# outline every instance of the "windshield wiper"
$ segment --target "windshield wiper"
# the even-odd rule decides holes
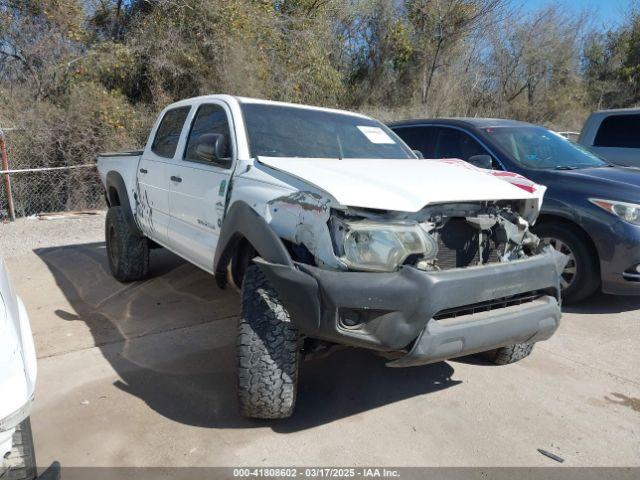
[[[554,166],[554,170],[574,170],[578,168],[578,167],[566,165],[559,165],[555,167]]]

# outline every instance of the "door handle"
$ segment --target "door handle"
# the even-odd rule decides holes
[[[147,174],[149,172],[146,169],[142,168],[141,169],[140,167],[139,172],[143,174]]]
[[[171,181],[179,183],[182,182],[182,178],[177,176],[172,176],[170,177]]]

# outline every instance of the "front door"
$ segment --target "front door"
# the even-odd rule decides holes
[[[142,230],[147,236],[161,244],[166,245],[168,241],[169,211],[169,184],[167,176],[167,166],[175,156],[182,129],[191,107],[180,107],[166,111],[156,131],[154,139],[150,149],[146,149],[138,165],[136,192],[136,216]]]
[[[197,107],[191,123],[190,131],[185,143],[182,158],[176,157],[172,163],[166,167],[169,186],[169,205],[171,216],[169,231],[169,246],[195,264],[210,272],[213,270],[213,262],[226,202],[226,195],[232,171],[233,143],[230,131],[229,113],[223,103],[203,103]],[[220,159],[200,155],[198,146],[206,135],[211,133],[223,135],[223,150]]]

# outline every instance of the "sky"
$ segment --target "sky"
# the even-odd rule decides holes
[[[629,12],[633,0],[511,0],[512,5],[523,5],[526,10],[536,10],[551,5],[558,5],[567,10],[579,14],[584,11],[588,11],[590,18],[595,26],[613,27],[620,23],[624,18],[625,12]]]

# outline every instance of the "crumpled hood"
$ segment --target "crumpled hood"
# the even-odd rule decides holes
[[[523,181],[524,185],[514,184],[514,173],[507,176],[497,176],[489,170],[482,170],[460,160],[386,159],[315,159],[258,157],[260,163],[294,176],[327,192],[341,204],[347,206],[407,212],[416,212],[429,204],[452,202],[508,200],[533,200],[538,211],[541,205],[545,187],[534,184],[519,176],[515,176]]]

